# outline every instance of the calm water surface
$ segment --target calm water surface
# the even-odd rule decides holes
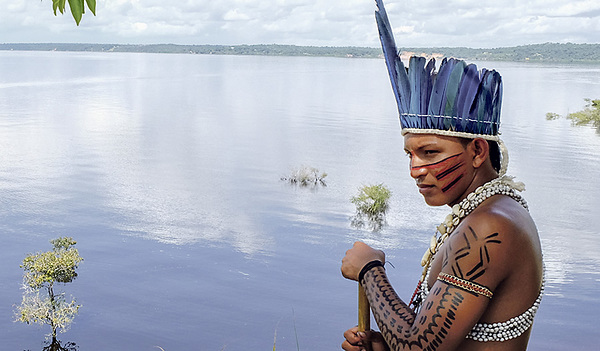
[[[84,259],[77,280],[66,288],[83,306],[71,329],[59,338],[76,343],[81,350],[201,350],[270,350],[275,336],[278,350],[334,350],[339,350],[343,331],[356,323],[356,285],[340,277],[340,259],[354,240],[361,239],[386,250],[394,267],[387,270],[400,295],[408,298],[420,273],[419,260],[434,228],[449,210],[427,207],[410,179],[389,83],[382,60],[92,53],[0,52],[0,221],[1,249],[0,332],[4,350],[40,350],[47,328],[14,323],[13,309],[21,300],[21,261],[27,253],[50,249],[48,240],[63,235],[74,236]],[[501,71],[505,81],[502,135],[511,153],[510,173],[527,184],[526,197],[541,234],[547,269],[547,292],[537,316],[530,343],[530,350],[596,349],[600,339],[597,332],[600,285],[600,245],[598,239],[600,196],[600,135],[589,127],[571,127],[567,120],[545,121],[546,111],[564,114],[584,108],[583,98],[600,98],[600,67],[506,63],[484,63]],[[363,184],[385,183],[394,192],[387,227],[378,234],[351,228],[349,219],[354,209],[349,200]],[[305,164],[327,172],[327,186],[314,189],[291,187],[279,179]]]

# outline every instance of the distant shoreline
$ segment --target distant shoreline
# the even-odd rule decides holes
[[[382,52],[380,48],[361,47],[351,47],[303,46],[271,44],[243,45],[189,45],[167,44],[96,44],[74,43],[5,43],[0,45],[0,50],[39,51],[107,52],[169,53],[186,54],[239,55],[284,56],[307,56],[361,58],[382,58]],[[489,61],[536,62],[563,63],[600,63],[600,44],[544,43],[523,46],[483,49],[460,47],[400,48],[402,55],[416,54],[436,57],[440,56],[453,57],[470,60]]]

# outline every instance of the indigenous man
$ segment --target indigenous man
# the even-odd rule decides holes
[[[494,70],[477,71],[477,66],[453,59],[444,59],[436,73],[433,58],[427,65],[424,57],[412,57],[407,70],[399,58],[382,0],[377,0],[376,17],[387,65],[399,110],[405,151],[410,159],[410,174],[428,205],[434,206],[449,205],[453,211],[438,228],[422,261],[423,274],[411,301],[407,304],[396,295],[386,276],[384,253],[358,241],[345,255],[341,268],[344,277],[358,281],[364,288],[380,331],[358,332],[357,327],[347,330],[342,348],[348,351],[364,350],[369,343],[374,351],[387,350],[526,350],[532,323],[543,293],[544,273],[541,248],[536,227],[528,212],[526,202],[518,193],[524,187],[505,175],[508,160],[506,150],[498,137],[502,87],[501,76]]]

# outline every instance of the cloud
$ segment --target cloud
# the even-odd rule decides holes
[[[53,16],[51,0],[0,0],[0,42],[70,42],[211,44],[281,44],[347,46],[378,46],[378,36],[373,15],[375,7],[373,0],[184,0],[169,2],[158,0],[97,0],[97,17],[87,12],[78,28],[69,14]],[[580,42],[597,43],[600,18],[600,3],[595,0],[577,0],[573,1],[545,0],[520,1],[516,0],[389,0],[385,3],[399,45],[412,47],[447,46],[496,47],[548,42]]]
[[[399,46],[455,46],[488,47],[509,46],[548,42],[598,42],[598,27],[600,12],[600,3],[588,0],[564,2],[555,0],[545,1],[534,0],[530,1],[502,0],[495,1],[455,0],[442,1],[428,0],[419,1],[408,0],[406,1],[386,1],[388,14],[394,28]],[[414,31],[404,31],[405,27],[414,28]]]
[[[227,21],[246,21],[250,19],[250,18],[247,14],[240,12],[236,7],[235,9],[229,10],[224,16],[224,20]]]
[[[588,0],[584,1],[575,1],[564,3],[557,2],[557,6],[555,7],[548,8],[548,14],[558,17],[585,17],[592,18],[600,16],[600,3],[594,0]]]

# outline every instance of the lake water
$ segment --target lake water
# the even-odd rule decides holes
[[[74,236],[83,259],[77,280],[63,288],[83,305],[71,329],[59,339],[76,343],[80,350],[271,350],[275,338],[277,350],[338,350],[344,330],[356,324],[356,284],[343,279],[339,272],[340,260],[353,241],[360,239],[385,250],[395,267],[387,270],[401,297],[409,298],[420,273],[419,261],[435,226],[446,216],[448,208],[427,208],[409,175],[393,99],[383,60],[368,59],[37,52],[0,52],[0,275],[0,332],[3,350],[40,350],[48,328],[14,323],[14,310],[22,298],[20,263],[26,254],[50,249],[49,240],[64,235]],[[525,195],[540,231],[547,270],[547,291],[536,319],[530,343],[530,350],[597,349],[600,339],[597,328],[600,286],[600,215],[600,135],[591,127],[573,127],[565,120],[546,121],[545,112],[568,113],[584,108],[584,98],[600,98],[600,66],[487,63],[482,65],[500,70],[505,81],[502,134],[512,156],[508,172],[527,184]],[[354,209],[350,199],[361,185],[385,183],[393,192],[387,226],[377,234],[350,226]],[[311,166],[327,173],[327,187],[297,188],[279,180],[301,166]]]

